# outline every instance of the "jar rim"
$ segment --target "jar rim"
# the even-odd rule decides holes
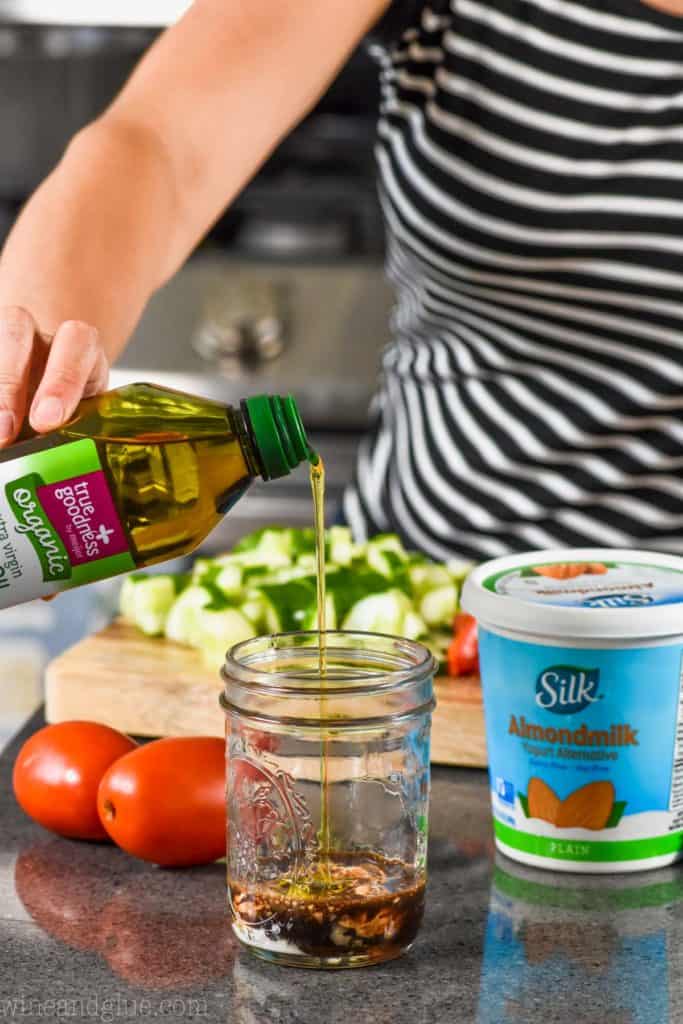
[[[380,633],[338,630],[326,631],[328,668],[325,685],[321,687],[318,669],[318,631],[307,630],[264,635],[240,642],[228,651],[221,675],[226,685],[236,685],[242,690],[284,697],[290,696],[311,697],[320,694],[327,696],[370,696],[417,683],[434,676],[438,666],[430,650],[417,641]],[[272,667],[283,654],[310,659],[310,670],[277,670]],[[349,665],[341,672],[338,665],[343,653]],[[258,667],[270,663],[271,668]]]

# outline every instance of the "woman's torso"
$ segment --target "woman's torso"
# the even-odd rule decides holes
[[[590,544],[683,550],[683,21],[631,0],[495,0],[454,0],[422,8],[392,45],[376,47],[384,87],[378,147],[381,190],[387,223],[389,272],[398,289],[393,342],[385,356],[374,430],[361,455],[356,484],[346,497],[346,516],[358,531],[398,530],[408,544],[440,557],[482,558],[525,548]]]

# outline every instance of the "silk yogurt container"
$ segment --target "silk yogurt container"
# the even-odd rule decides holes
[[[495,837],[498,848],[510,858],[536,867],[579,872],[623,872],[663,866],[683,857],[683,558],[647,552],[596,548],[534,552],[497,559],[479,566],[468,578],[463,593],[463,608],[477,618]]]

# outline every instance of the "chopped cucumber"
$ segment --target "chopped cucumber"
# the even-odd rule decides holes
[[[194,562],[192,573],[192,583],[200,583],[206,574],[213,578],[217,572],[217,559],[213,559],[201,557]]]
[[[298,630],[305,628],[304,624],[311,612],[315,611],[317,599],[315,581],[310,576],[298,579],[292,579],[287,582],[271,584],[261,584],[259,589],[268,601],[276,614],[279,624],[278,628],[285,632]]]
[[[269,567],[261,565],[244,566],[242,573],[243,584],[251,583],[252,584],[263,578],[268,577],[274,572],[288,571],[287,567],[280,569],[271,570]]]
[[[388,579],[392,577],[395,568],[388,556],[389,553],[385,553],[381,549],[368,546],[366,553],[366,558],[368,566]]]
[[[417,640],[425,637],[428,633],[428,629],[427,625],[422,617],[413,611],[408,611],[404,618],[400,633],[401,636],[411,640]]]
[[[252,623],[255,628],[255,634],[274,633],[282,631],[281,623],[274,607],[264,594],[258,588],[252,588],[247,593],[245,602],[241,606],[240,610]]]
[[[355,603],[344,620],[342,625],[343,629],[400,635],[406,615],[412,611],[411,603],[405,594],[399,590],[390,590],[383,593],[371,595]]]
[[[215,598],[214,591],[210,587],[192,584],[184,591],[171,606],[165,625],[165,634],[167,638],[175,642],[192,646],[196,646],[198,642],[198,615],[201,609],[210,604]]]
[[[474,567],[473,563],[457,559],[451,559],[445,564],[451,576],[456,583],[462,583]]]
[[[325,604],[325,610],[326,618],[325,627],[327,631],[337,629],[337,620],[335,604],[332,596],[327,594]],[[313,607],[307,614],[301,627],[305,630],[318,630],[318,622],[317,607]]]
[[[236,598],[240,596],[242,589],[243,571],[240,565],[233,563],[223,565],[215,578],[215,584],[221,592],[227,596]]]
[[[271,537],[275,535],[287,535],[288,543],[291,543],[291,529],[288,527],[283,527],[269,526],[258,529],[245,536],[237,543],[233,547],[232,554],[236,555],[251,551],[259,547],[265,537]]]
[[[390,579],[399,572],[409,557],[397,535],[391,534],[381,534],[372,538],[366,545],[365,555],[368,566]]]
[[[441,670],[445,669],[448,649],[453,637],[452,629],[447,630],[431,630],[426,637],[420,638],[422,643],[430,650],[435,659],[439,664]]]
[[[367,542],[367,550],[371,549],[380,550],[386,552],[390,551],[399,556],[401,561],[406,561],[410,556],[406,551],[399,537],[395,534],[386,533],[376,535]]]
[[[209,668],[219,669],[224,662],[226,654],[234,645],[254,636],[253,625],[241,612],[234,608],[215,610],[204,607],[197,612],[197,646],[199,647],[203,663]]]
[[[278,585],[287,583],[293,580],[306,579],[312,579],[315,575],[315,570],[305,566],[294,565],[276,569],[270,572],[261,573],[260,575],[249,577],[249,581],[252,586],[257,588],[266,585]]]
[[[433,562],[419,565],[412,566],[408,571],[412,591],[415,598],[420,599],[430,591],[444,587],[452,586],[452,578],[445,566]]]
[[[445,660],[445,656],[453,638],[453,634],[452,627],[448,629],[435,629],[430,631],[425,641],[435,655],[438,655],[438,660]]]
[[[335,604],[337,622],[343,622],[353,607],[368,595],[385,593],[391,587],[384,576],[362,565],[357,567],[340,568],[336,571],[326,576],[326,583],[327,593],[333,597]]]
[[[457,610],[458,596],[455,584],[449,584],[427,592],[422,599],[419,606],[420,613],[425,622],[431,627],[452,624]]]
[[[178,585],[174,576],[170,574],[158,574],[152,575],[134,574],[123,582],[120,598],[120,612],[146,635],[155,636],[163,634],[167,616],[178,595]]]
[[[142,573],[136,573],[124,578],[119,597],[119,613],[126,619],[132,623],[135,621],[135,612],[136,590],[142,581],[149,578],[148,574]]]
[[[333,526],[327,532],[327,557],[330,562],[343,567],[350,565],[356,553],[350,528],[339,526]]]
[[[245,538],[234,548],[234,554],[239,554],[243,565],[262,565],[272,568],[291,564],[293,550],[293,530],[289,528],[265,528]]]
[[[245,537],[232,552],[214,558],[200,557],[195,563],[189,588],[180,593],[188,582],[187,576],[133,574],[125,581],[121,594],[121,613],[143,631],[155,635],[161,632],[176,642],[207,648],[209,662],[216,659],[219,646],[221,659],[234,636],[317,628],[315,536],[311,528],[267,527]],[[449,637],[462,583],[470,564],[454,560],[445,565],[434,563],[418,553],[406,551],[397,534],[380,534],[364,544],[356,544],[348,527],[332,526],[326,533],[327,627],[382,631],[421,640],[443,648]]]
[[[302,555],[315,554],[316,547],[315,534],[315,530],[311,527],[303,528],[291,529],[291,542],[292,544],[291,555],[294,560],[299,559]]]

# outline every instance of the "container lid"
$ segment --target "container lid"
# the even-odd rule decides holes
[[[251,428],[253,440],[260,457],[263,480],[269,480],[288,475],[303,461],[318,464],[319,458],[309,444],[296,402],[292,396],[261,395],[244,400],[243,406]]]
[[[683,635],[683,558],[643,551],[599,548],[536,551],[508,556],[484,563],[472,572],[464,585],[462,606],[485,626],[532,634],[577,639],[619,639],[650,638]]]

